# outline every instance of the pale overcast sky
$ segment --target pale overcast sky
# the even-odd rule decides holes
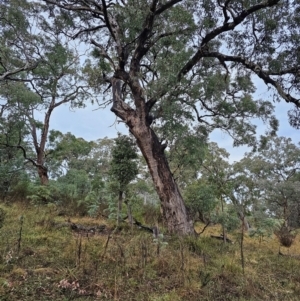
[[[58,107],[53,111],[50,123],[50,128],[64,132],[62,133],[70,132],[76,136],[84,138],[86,140],[95,140],[106,137],[112,138],[116,137],[118,132],[128,134],[128,131],[123,123],[117,123],[115,115],[111,112],[109,108],[103,109],[97,109],[97,106],[88,105],[85,109],[70,110],[68,105],[65,105]],[[293,129],[288,122],[287,111],[292,107],[284,101],[282,101],[276,105],[276,115],[280,122],[278,135],[292,138],[294,143],[298,144],[300,140],[299,138],[300,130]],[[231,154],[230,159],[231,162],[240,160],[243,156],[245,152],[250,150],[246,147],[233,148],[231,138],[226,134],[220,131],[214,131],[210,137],[210,140],[218,143],[220,147],[224,148]],[[270,94],[263,83],[257,82],[258,90],[256,96],[262,99],[270,98]],[[265,130],[265,126],[258,127],[258,131],[261,135]]]

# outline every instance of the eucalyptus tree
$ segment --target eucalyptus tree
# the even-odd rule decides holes
[[[299,76],[299,16],[300,4],[296,1],[292,2],[276,0],[225,1],[163,0],[75,0],[42,0],[54,24],[60,20],[65,19],[65,26],[62,30],[67,37],[79,40],[94,48],[85,69],[87,79],[99,94],[112,96],[103,99],[103,105],[112,104],[111,111],[128,126],[146,160],[162,205],[164,217],[170,231],[185,234],[193,233],[193,227],[189,221],[180,191],[174,179],[164,152],[168,145],[168,138],[177,135],[177,139],[184,137],[187,128],[196,136],[200,133],[206,135],[216,127],[229,133],[234,139],[235,145],[246,144],[255,145],[255,126],[250,121],[256,117],[269,122],[271,131],[277,130],[278,122],[272,114],[273,106],[270,101],[255,99],[251,96],[255,89],[251,81],[255,76],[273,92],[275,99],[282,99],[291,104],[290,121],[294,126],[298,126],[299,100],[296,96],[299,92],[300,85]]]
[[[230,176],[231,167],[228,161],[229,154],[225,149],[219,148],[217,144],[213,142],[207,144],[204,153],[202,163],[197,165],[197,179],[189,183],[184,191],[184,195],[186,199],[188,208],[198,212],[200,219],[205,223],[213,219],[205,217],[211,215],[218,203],[223,213],[228,190],[230,190],[231,181]]]
[[[49,167],[49,173],[51,174],[52,178],[56,178],[65,174],[72,169],[75,170],[84,170],[88,175],[90,171],[95,166],[95,160],[93,159],[92,150],[96,143],[92,141],[87,141],[82,138],[77,137],[69,132],[64,134],[59,131],[54,130],[50,130],[46,152],[46,157],[47,163]]]
[[[1,2],[1,21],[0,26],[2,30],[0,51],[1,55],[0,66],[0,81],[0,90],[1,102],[8,104],[11,109],[10,113],[18,123],[18,117],[22,115],[23,126],[27,131],[34,149],[34,156],[29,155],[26,147],[20,144],[12,145],[7,144],[6,147],[15,147],[22,150],[25,160],[32,163],[36,167],[41,184],[48,184],[48,171],[45,159],[45,150],[49,132],[50,120],[53,111],[59,106],[69,103],[73,106],[83,106],[83,102],[86,96],[90,96],[86,86],[82,85],[80,70],[80,56],[67,38],[60,33],[64,25],[62,19],[52,23],[43,15],[38,2],[30,3],[26,1],[14,0]],[[35,64],[32,69],[30,64]]]
[[[248,221],[248,217],[251,217],[253,221],[255,220],[256,224],[261,224],[261,220],[269,218],[267,211],[266,203],[263,198],[263,192],[262,178],[258,179],[251,171],[254,165],[258,168],[263,168],[258,166],[246,153],[246,157],[239,161],[231,164],[228,161],[229,153],[224,149],[220,148],[214,143],[209,143],[209,151],[201,169],[202,178],[207,180],[211,183],[215,185],[218,198],[221,202],[221,208],[223,213],[225,207],[230,203],[231,211],[238,217],[242,224],[244,230],[248,231],[250,227]]]
[[[109,166],[109,162],[111,158],[111,153],[115,140],[106,138],[95,141],[87,141],[82,138],[75,137],[74,135],[69,132],[64,134],[59,131],[51,130],[50,133],[48,146],[46,152],[47,163],[49,167],[49,172],[52,178],[56,179],[59,186],[60,183],[62,193],[68,194],[63,185],[69,186],[69,191],[70,193],[79,197],[80,201],[89,203],[94,202],[98,203],[98,201],[102,199],[104,183],[108,180]]]
[[[231,189],[232,185],[231,172],[232,168],[228,161],[229,159],[229,154],[224,148],[219,148],[217,144],[213,142],[210,142],[207,147],[206,155],[200,170],[202,180],[205,180],[209,185],[214,187],[214,191],[213,195],[219,202],[221,209],[221,213],[216,215],[215,219],[222,224],[222,228],[224,240],[226,243],[226,228],[228,228],[228,222],[230,218],[226,209],[226,198],[228,201],[228,195]]]
[[[110,163],[112,159],[112,150],[115,145],[115,140],[112,138],[104,137],[93,142],[93,146],[90,155],[90,163],[89,161],[90,167],[91,167],[89,172],[91,177],[93,178],[93,183],[94,181],[97,186],[97,182],[101,181],[106,182],[109,178]]]
[[[112,159],[112,152],[115,145],[114,139],[105,138],[94,141],[87,141],[82,138],[75,136],[69,132],[64,134],[59,131],[51,130],[49,136],[46,152],[46,160],[50,177],[55,180],[54,185],[57,190],[61,202],[81,209],[81,214],[89,207],[89,213],[94,214],[108,205],[110,198],[110,162]]]
[[[190,214],[195,217],[197,216],[200,221],[206,224],[213,222],[212,218],[213,212],[217,205],[218,200],[217,197],[216,188],[214,185],[207,182],[203,179],[199,179],[201,180],[196,180],[188,185],[184,191],[183,195],[185,199],[185,202]]]

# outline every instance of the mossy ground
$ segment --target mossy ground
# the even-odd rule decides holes
[[[168,243],[160,246],[159,251],[152,235],[137,229],[132,229],[125,224],[122,229],[109,235],[110,230],[102,234],[91,236],[75,233],[68,227],[57,226],[65,223],[66,218],[58,215],[59,210],[53,206],[33,206],[21,204],[14,204],[10,206],[1,205],[6,214],[3,226],[0,230],[0,301],[29,300],[139,300],[143,301],[212,300],[299,300],[300,292],[300,260],[294,256],[278,256],[279,244],[276,238],[266,238],[262,240],[246,237],[244,246],[245,262],[244,274],[241,264],[238,235],[230,237],[236,243],[230,244],[211,238],[211,234],[219,235],[220,227],[209,227],[199,238],[189,237],[185,238],[165,237]],[[106,220],[88,218],[71,217],[72,222],[88,225],[106,224],[108,229],[113,229],[113,225]],[[281,252],[288,255],[300,255],[300,244],[298,236],[293,245],[288,249],[281,247]]]

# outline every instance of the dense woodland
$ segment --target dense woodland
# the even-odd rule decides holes
[[[43,210],[54,220],[43,219],[43,225],[49,232],[61,216],[67,220],[66,225],[80,236],[75,245],[75,266],[79,268],[82,254],[82,230],[90,229],[71,222],[73,217],[96,221],[105,220],[108,237],[101,251],[102,260],[108,255],[111,237],[120,234],[124,226],[133,236],[132,231],[154,232],[154,261],[168,244],[163,235],[177,235],[181,238],[170,247],[180,250],[182,267],[178,271],[188,280],[184,249],[200,256],[206,266],[207,247],[198,240],[213,228],[218,230],[209,237],[224,245],[237,236],[242,273],[248,270],[244,253],[244,242],[252,238],[262,240],[276,236],[281,246],[291,247],[295,240],[300,223],[300,146],[287,137],[276,136],[279,124],[274,110],[277,102],[287,102],[289,106],[286,116],[292,128],[300,129],[300,2],[272,0],[265,1],[121,0],[8,0],[0,2],[0,160],[0,226],[5,225],[6,211],[10,214],[8,220],[18,211],[13,204],[23,204],[29,210]],[[61,129],[50,130],[52,113],[61,105],[67,105],[74,110],[84,109],[90,102],[102,108],[110,107],[111,111],[128,129],[128,135],[118,134],[118,138],[99,137],[98,141],[87,141]],[[209,135],[218,128],[233,139],[233,146],[249,145],[249,152],[238,162],[229,162],[229,152],[209,140]],[[19,262],[11,250],[19,254],[21,249],[23,218],[14,227],[20,226],[17,247],[7,240],[7,247],[1,251],[4,272],[8,264]],[[270,99],[256,98],[254,81],[265,84],[271,95]],[[115,240],[123,267],[135,269],[126,265],[125,245]],[[143,269],[147,264],[147,238],[141,237],[138,243],[143,245]],[[210,272],[201,272],[200,292],[210,281]],[[264,124],[265,130],[263,136],[257,133],[258,120]],[[122,296],[109,292],[106,299],[117,300]],[[224,300],[205,293],[208,300]],[[191,269],[190,284],[195,280]],[[177,255],[169,254],[175,263]],[[293,294],[300,289],[292,287]],[[77,278],[68,273],[70,279]]]

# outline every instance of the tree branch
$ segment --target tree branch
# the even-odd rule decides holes
[[[121,81],[120,79],[112,78],[110,80],[112,86],[113,98],[113,105],[111,109],[112,112],[114,113],[123,120],[126,120],[130,114],[128,114],[128,112],[132,112],[133,113],[134,111],[130,106],[123,101],[122,96],[121,85]]]
[[[103,25],[96,26],[91,28],[86,28],[79,31],[74,35],[70,37],[73,39],[77,39],[76,38],[83,33],[93,32],[103,28],[107,27],[107,26],[103,24]]]
[[[9,76],[11,76],[19,73],[23,71],[28,71],[32,70],[36,68],[38,64],[36,63],[32,64],[27,62],[24,66],[14,70],[8,71],[7,71],[1,75],[0,76],[0,81],[8,79],[11,80],[15,80]]]
[[[90,42],[94,45],[100,49],[100,54],[110,62],[114,70],[116,70],[116,67],[113,61],[106,51],[103,46],[95,41],[96,40],[91,39]]]
[[[63,4],[59,3],[62,1],[48,0],[41,0],[43,1],[50,4],[55,5],[60,8],[73,11],[84,11],[91,12],[96,14],[103,15],[103,11],[102,11],[98,9],[94,9],[89,6],[85,5],[71,5]],[[81,0],[80,2],[82,2]]]
[[[106,2],[105,0],[101,0],[102,2],[103,9],[103,13],[106,24],[107,27],[111,35],[116,42],[117,40],[117,38],[115,34],[115,31],[113,30],[111,25],[110,22],[107,10]]]
[[[268,71],[266,71],[262,70],[261,66],[239,56],[233,56],[225,55],[221,53],[217,52],[209,52],[205,54],[203,54],[203,57],[214,57],[218,59],[223,61],[227,61],[236,62],[241,64],[248,69],[253,71],[256,75],[262,79],[263,79],[266,84],[270,84],[278,91],[279,95],[289,103],[293,103],[298,107],[300,107],[300,99],[297,99],[292,96],[288,93],[284,92],[284,91],[281,85],[270,77]],[[286,74],[288,73],[283,73]]]
[[[235,27],[245,20],[248,16],[259,10],[276,5],[280,0],[270,0],[253,6],[246,10],[244,10],[237,16],[233,18],[233,22],[227,22],[211,31],[204,37],[198,50],[193,56],[185,65],[180,71],[177,77],[180,82],[181,77],[188,73],[199,61],[204,55],[208,50],[207,44],[216,37],[222,33],[235,29]]]
[[[42,169],[46,170],[48,169],[44,166],[40,164],[38,164],[32,159],[27,157],[27,155],[26,151],[24,147],[20,145],[10,145],[6,143],[0,143],[2,145],[6,147],[15,148],[20,149],[22,151],[24,159],[28,161],[26,162],[30,162],[36,167],[42,168]]]
[[[75,90],[72,92],[66,95],[61,101],[54,103],[53,108],[51,109],[53,109],[59,106],[64,103],[70,102],[70,101],[74,100],[79,93],[80,88],[81,89],[83,90],[84,88],[88,88],[88,86],[77,86]]]
[[[182,0],[172,0],[168,2],[167,2],[163,5],[158,8],[155,12],[155,15],[158,15],[162,13],[171,7],[178,3],[184,1]]]

